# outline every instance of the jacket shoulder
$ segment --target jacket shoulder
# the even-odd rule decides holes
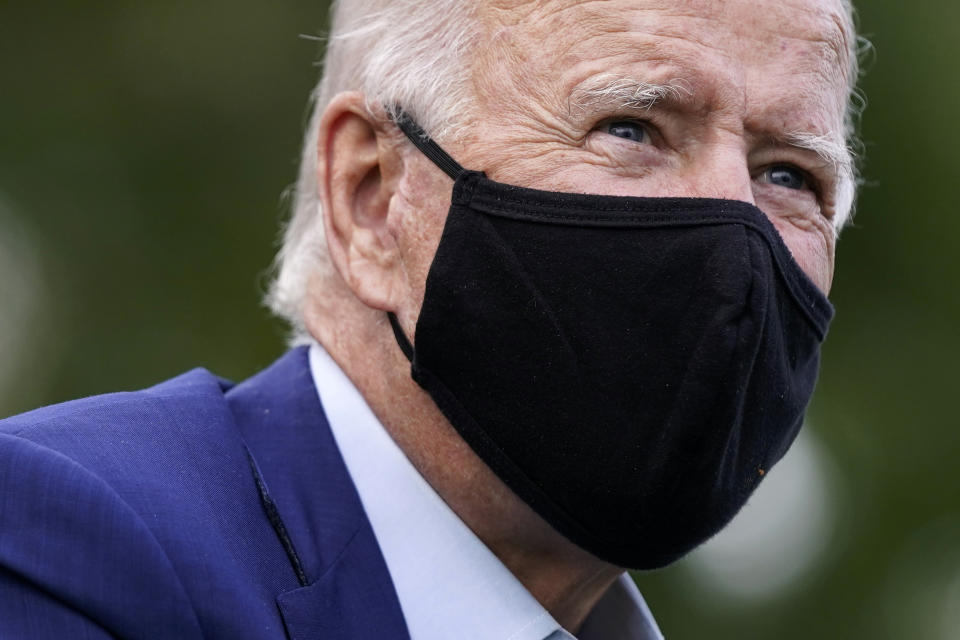
[[[153,488],[162,493],[170,489],[169,482],[197,456],[209,454],[208,448],[222,450],[239,441],[230,411],[224,399],[225,384],[205,370],[197,369],[147,389],[96,396],[45,407],[0,421],[0,433],[30,441],[70,459],[102,479],[123,497],[130,492],[139,495]],[[223,457],[213,455],[205,464],[213,465]]]
[[[103,395],[39,409],[0,422],[0,575],[5,571],[82,613],[119,637],[200,637],[200,631],[223,637],[273,637],[282,635],[282,624],[276,611],[275,594],[297,583],[264,510],[251,470],[248,450],[225,395],[231,386],[200,368],[142,391]],[[0,603],[0,617],[7,614]]]
[[[48,406],[0,420],[0,432],[62,445],[67,448],[77,443],[79,435],[86,439],[119,435],[126,431],[136,431],[146,423],[170,423],[182,418],[185,410],[196,409],[208,410],[218,403],[223,407],[223,395],[233,384],[214,376],[204,369],[195,369],[184,374],[149,388],[137,391],[104,394]]]
[[[62,454],[9,433],[0,433],[0,520],[0,571],[8,583],[12,579],[21,586],[21,595],[41,594],[49,604],[49,622],[62,619],[56,614],[64,606],[76,616],[84,619],[117,637],[200,637],[196,616],[180,582],[165,553],[141,517],[100,478]],[[8,626],[29,615],[35,619],[44,612],[19,606],[20,599],[4,598],[0,605],[0,616]],[[59,630],[65,638],[78,629],[50,629],[49,637],[55,637]]]
[[[228,421],[223,396],[225,384],[204,370],[198,369],[145,390],[102,395],[46,407],[0,421],[0,508],[0,567],[20,584],[23,594],[28,588],[51,602],[60,603],[118,637],[199,637],[199,627],[193,607],[168,553],[163,514],[170,510],[164,503],[176,495],[177,471],[190,456],[190,443],[212,431],[224,438]],[[1,614],[7,621],[17,616],[17,609]]]

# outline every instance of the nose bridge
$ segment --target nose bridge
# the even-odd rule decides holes
[[[689,197],[697,197],[739,200],[755,204],[750,171],[743,139],[715,140],[698,148],[691,154],[687,167],[690,174],[685,182],[690,192]]]

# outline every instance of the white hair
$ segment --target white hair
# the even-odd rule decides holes
[[[298,180],[293,195],[292,215],[283,233],[283,242],[275,262],[276,273],[266,300],[272,311],[292,324],[294,342],[302,341],[307,335],[303,320],[309,282],[333,271],[326,245],[323,218],[318,197],[316,143],[320,118],[331,99],[342,91],[359,90],[365,95],[370,113],[388,106],[402,106],[433,138],[442,141],[452,136],[468,121],[474,104],[470,94],[468,54],[478,39],[480,26],[473,13],[480,3],[475,0],[334,0],[331,6],[332,21],[320,82],[312,94],[313,112],[304,141]],[[851,0],[841,0],[848,42],[850,99],[845,122],[846,148],[842,155],[850,160],[839,196],[837,221],[844,224],[852,215],[858,181],[857,161],[860,146],[856,136],[858,121],[866,102],[856,88],[860,71],[859,62],[870,43],[856,35],[855,13]],[[658,92],[678,90],[673,87],[654,87],[648,92],[631,96],[642,104],[663,96]],[[826,149],[824,140],[804,140],[819,149]],[[836,158],[840,155],[835,148],[827,150]]]
[[[267,303],[275,313],[291,323],[296,342],[305,336],[303,314],[310,279],[331,273],[332,267],[327,251],[323,218],[318,197],[316,143],[320,118],[333,97],[344,91],[357,90],[364,94],[369,112],[398,104],[438,140],[446,139],[471,111],[465,55],[479,31],[479,22],[473,19],[474,2],[468,0],[335,0],[331,6],[332,21],[323,67],[323,75],[312,96],[313,112],[304,141],[298,180],[293,196],[293,211],[283,235],[283,243],[276,259],[276,275],[267,297]]]

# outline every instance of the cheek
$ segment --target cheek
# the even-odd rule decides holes
[[[833,279],[835,241],[832,232],[829,228],[811,227],[807,225],[798,225],[786,218],[772,218],[772,222],[797,263],[825,295],[829,293]]]
[[[395,234],[401,259],[400,266],[401,272],[398,276],[406,290],[403,296],[408,307],[404,312],[414,318],[419,315],[424,296],[426,278],[440,240],[449,209],[452,186],[451,180],[443,175],[433,176],[431,172],[420,172],[420,176],[400,184],[391,213],[392,220],[391,232]]]
[[[537,188],[572,193],[599,194],[617,196],[650,197],[686,195],[677,189],[677,184],[683,182],[667,170],[656,170],[652,167],[618,166],[594,159],[594,161],[582,161],[572,166],[555,163],[549,164],[550,170],[534,178],[529,184]]]
[[[787,246],[796,262],[824,294],[828,294],[832,283],[836,235],[831,222],[821,212],[821,206],[812,192],[793,191],[766,184],[754,184],[754,196],[756,204],[767,216]]]

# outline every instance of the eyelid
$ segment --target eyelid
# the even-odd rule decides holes
[[[793,167],[804,173],[812,187],[820,194],[825,194],[836,189],[841,177],[837,168],[812,151],[785,144],[771,144],[762,146],[749,154],[751,166],[758,168],[753,171],[758,174],[773,167],[781,165]]]
[[[656,144],[663,139],[656,125],[650,119],[638,117],[635,113],[609,116],[600,119],[591,127],[591,131],[603,130],[613,124],[620,123],[628,123],[635,124],[643,128],[649,137],[651,141],[642,144]]]
[[[822,190],[821,181],[817,176],[810,171],[802,167],[790,162],[772,162],[761,167],[754,173],[754,179],[758,179],[764,176],[769,172],[778,168],[788,168],[799,172],[803,178],[806,188],[798,191],[807,190],[816,194],[819,198]]]
[[[832,220],[836,214],[833,197],[826,197],[823,181],[817,177],[815,173],[791,162],[770,162],[760,167],[752,174],[754,179],[758,179],[772,169],[779,167],[787,167],[799,171],[803,176],[807,186],[805,189],[795,190],[777,186],[771,182],[764,182],[765,186],[776,187],[783,197],[796,197],[800,194],[807,193],[812,194],[816,199],[820,215],[827,220]]]

